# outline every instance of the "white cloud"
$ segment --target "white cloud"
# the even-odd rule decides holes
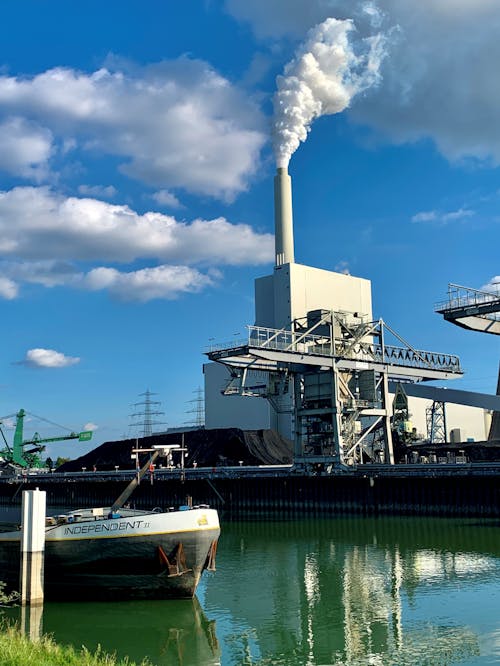
[[[497,84],[500,55],[500,12],[497,0],[428,0],[424,2],[403,2],[399,0],[380,0],[368,4],[362,0],[272,0],[226,0],[226,7],[237,19],[249,22],[258,36],[265,39],[290,37],[301,40],[309,28],[329,17],[353,18],[362,36],[383,28],[389,36],[388,55],[382,67],[382,84],[354,104],[350,113],[351,117],[378,130],[392,141],[405,142],[431,137],[444,156],[453,161],[471,157],[500,164],[500,125],[498,121],[498,109],[500,105],[500,88]],[[373,15],[375,4],[381,9],[380,13]]]
[[[52,142],[52,135],[50,131],[19,117],[10,117],[0,122],[0,170],[16,176],[28,179],[32,179],[38,182],[48,177],[48,162],[53,151]]]
[[[443,214],[442,218],[443,222],[454,221],[474,216],[474,211],[467,209],[460,208],[460,209]]]
[[[500,295],[500,275],[492,278],[487,284],[482,287],[481,288],[482,291],[488,291],[496,293]]]
[[[54,350],[41,348],[35,348],[27,351],[23,364],[33,367],[46,368],[60,368],[74,365],[80,362],[80,358],[67,356],[60,352]]]
[[[323,21],[329,17],[337,17],[332,2],[321,0],[276,0],[270,1],[264,0],[226,0],[226,9],[239,20],[250,23],[257,36],[262,39],[271,38],[281,38],[288,35],[301,38],[310,27]]]
[[[223,218],[208,220],[197,219],[189,223],[177,221],[174,217],[155,212],[140,214],[128,207],[91,199],[68,198],[53,192],[48,188],[20,187],[7,192],[0,192],[0,298],[11,299],[19,295],[19,284],[34,284],[49,287],[62,286],[95,290],[105,290],[119,299],[146,301],[156,298],[177,298],[181,293],[192,292],[214,285],[217,265],[255,265],[273,261],[273,237],[269,234],[259,234],[246,224],[234,224]],[[159,265],[145,268],[134,266],[124,271],[110,264],[140,262]],[[191,267],[194,263],[205,267],[204,273]]]
[[[88,74],[70,69],[56,68],[31,77],[0,77],[0,113],[19,116],[45,125],[66,145],[76,145],[85,150],[122,157],[121,170],[130,176],[153,186],[170,189],[181,188],[197,193],[230,199],[247,187],[248,180],[259,166],[259,152],[266,139],[263,116],[253,100],[216,72],[205,62],[184,57],[144,67],[135,67],[121,63]]]
[[[183,208],[183,205],[175,195],[167,190],[159,190],[151,195],[153,199],[159,204],[167,207],[173,209],[179,209]]]
[[[117,193],[117,189],[113,186],[89,185],[83,184],[78,187],[78,191],[81,195],[85,196],[105,198],[113,198]]]
[[[335,271],[346,275],[350,275],[350,273],[349,262],[345,260],[340,260],[336,265],[334,269]]]
[[[0,262],[0,271],[15,283],[25,283],[38,284],[47,287],[52,287],[69,284],[79,278],[78,271],[73,264],[67,261],[52,260],[26,262],[20,261],[6,261]]]
[[[475,211],[468,209],[461,208],[457,210],[448,212],[439,212],[435,210],[419,212],[412,217],[412,222],[417,223],[424,222],[436,222],[445,224],[451,222],[469,218],[475,215]]]
[[[168,266],[164,265],[130,272],[121,272],[113,268],[100,267],[90,271],[82,280],[82,286],[90,290],[106,290],[112,295],[121,300],[145,302],[155,299],[173,299],[184,293],[198,292],[205,287],[213,285],[213,280],[209,275],[205,275],[194,269],[184,266]]]
[[[9,278],[0,276],[0,298],[7,300],[13,300],[18,296],[19,292],[19,288],[17,284],[13,280]]]
[[[9,277],[0,278],[0,298],[11,299],[17,297],[19,290],[18,283],[38,284],[47,287],[63,286],[92,291],[107,291],[112,296],[120,300],[145,302],[156,298],[173,299],[185,293],[197,292],[206,287],[213,286],[219,274],[215,269],[206,274],[190,267],[165,265],[125,272],[109,267],[102,266],[94,268],[87,272],[79,271],[75,265],[60,261],[40,261],[38,262],[8,262],[0,263],[0,270]]]
[[[85,431],[89,431],[93,432],[97,430],[98,430],[99,426],[91,422],[89,422],[83,426],[83,430]]]
[[[197,219],[190,223],[180,222],[173,217],[156,212],[150,212],[140,215],[126,205],[115,205],[93,199],[66,198],[46,188],[20,187],[6,192],[0,192],[0,257],[35,261],[60,259],[129,262],[138,259],[154,259],[184,263],[214,263],[238,265],[266,263],[272,259],[273,239],[270,234],[257,234],[250,226],[243,224],[232,224],[224,218],[209,220]]]
[[[435,221],[438,217],[438,213],[434,210],[429,211],[423,211],[416,214],[412,217],[412,222],[424,222]]]

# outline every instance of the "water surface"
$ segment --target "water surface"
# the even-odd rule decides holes
[[[44,632],[53,634],[57,641],[94,649],[99,643],[104,649],[139,660],[146,656],[155,664],[173,666],[247,665],[306,666],[500,664],[500,531],[498,523],[471,520],[345,517],[337,519],[315,519],[286,522],[223,523],[215,574],[205,574],[194,601],[45,604],[41,622]],[[20,608],[8,614],[20,616]]]

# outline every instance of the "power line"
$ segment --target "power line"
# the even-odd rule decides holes
[[[142,435],[144,437],[151,436],[153,433],[153,426],[166,425],[165,421],[158,420],[153,417],[165,415],[164,411],[156,409],[156,406],[160,406],[162,402],[155,400],[151,397],[158,394],[154,393],[148,389],[143,393],[139,394],[141,398],[144,395],[144,400],[133,404],[133,408],[143,408],[129,415],[131,419],[140,419],[131,423],[129,427],[132,428],[143,428]]]

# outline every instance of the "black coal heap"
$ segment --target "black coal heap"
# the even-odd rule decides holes
[[[211,467],[242,464],[247,465],[276,464],[291,464],[293,455],[292,443],[273,430],[242,430],[235,427],[225,429],[203,429],[163,434],[157,434],[147,437],[136,438],[107,442],[77,459],[67,462],[58,468],[57,472],[66,472],[81,471],[83,466],[90,472],[94,467],[99,471],[114,470],[117,465],[121,469],[135,468],[135,461],[131,459],[131,450],[137,448],[151,448],[155,445],[181,445],[183,436],[186,452],[185,467],[193,467],[195,462],[198,467]],[[180,454],[175,454],[174,463],[180,462]]]

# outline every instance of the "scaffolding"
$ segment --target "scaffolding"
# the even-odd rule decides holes
[[[446,444],[447,440],[446,410],[445,406],[445,402],[435,400],[430,407],[426,408],[426,414],[427,436],[430,444]]]
[[[366,321],[356,313],[316,310],[294,321],[289,330],[249,326],[247,338],[227,344],[211,345],[207,352],[209,359],[226,365],[232,374],[225,392],[229,395],[259,396],[293,413],[294,461],[296,465],[352,465],[369,461],[393,464],[395,460],[392,430],[392,402],[388,386],[389,381],[410,382],[451,379],[463,375],[458,357],[448,354],[418,350],[409,344],[382,320]],[[257,385],[249,385],[249,377],[253,378],[257,371],[268,378]]]

